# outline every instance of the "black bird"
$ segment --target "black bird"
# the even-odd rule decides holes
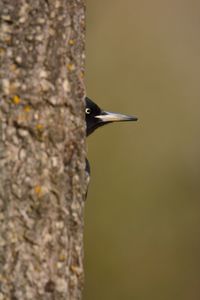
[[[137,121],[137,117],[135,116],[131,116],[117,113],[109,112],[103,110],[96,104],[90,99],[87,97],[85,97],[85,110],[86,130],[86,135],[89,136],[95,130],[100,127],[109,123],[123,121]],[[88,182],[89,184],[90,166],[88,160],[86,158],[86,172],[88,175]],[[87,197],[87,192],[86,195]]]
[[[135,116],[131,116],[117,113],[109,112],[103,110],[96,104],[90,99],[87,96],[85,99],[86,106],[85,109],[85,116],[87,132],[87,136],[91,134],[93,131],[102,126],[106,124],[114,122],[131,121],[137,121],[137,117]]]

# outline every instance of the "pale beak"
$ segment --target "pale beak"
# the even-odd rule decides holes
[[[116,113],[104,111],[103,110],[101,115],[98,115],[94,117],[100,119],[103,123],[112,122],[119,121],[117,122],[124,121],[136,121],[139,119],[135,116],[126,115],[122,114]]]

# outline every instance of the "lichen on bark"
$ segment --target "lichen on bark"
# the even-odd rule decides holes
[[[83,218],[84,196],[86,188],[85,171],[84,87],[83,82],[84,62],[85,6],[84,0],[11,0],[2,0],[0,4],[1,30],[0,43],[1,75],[0,106],[0,258],[0,299],[80,299],[83,282]]]

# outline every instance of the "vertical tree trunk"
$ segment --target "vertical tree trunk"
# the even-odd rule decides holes
[[[22,300],[26,299],[81,299],[83,272],[82,256],[83,218],[83,196],[85,192],[85,155],[84,90],[82,81],[84,53],[85,8],[84,0],[1,0],[0,5],[1,26],[0,35],[1,81],[0,100],[0,299]]]

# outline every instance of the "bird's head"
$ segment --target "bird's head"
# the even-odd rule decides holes
[[[86,103],[85,110],[85,116],[87,131],[87,136],[91,134],[93,131],[99,127],[109,123],[123,121],[137,121],[137,117],[135,116],[131,116],[117,113],[109,112],[103,110],[96,104],[90,99],[87,96],[85,99],[85,105]]]

